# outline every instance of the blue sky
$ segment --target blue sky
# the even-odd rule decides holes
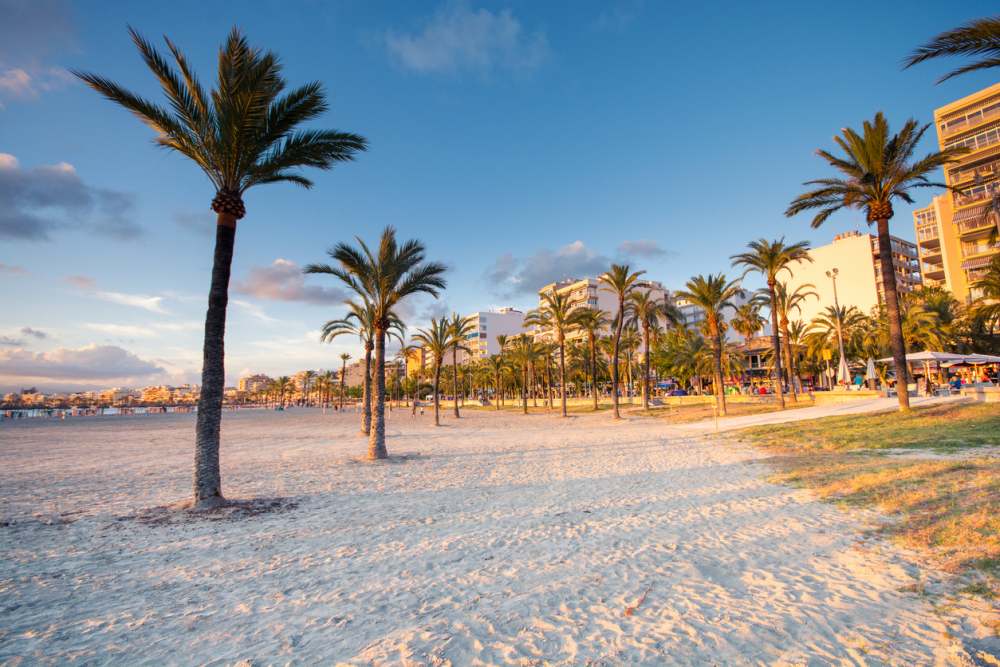
[[[0,78],[0,391],[31,385],[54,388],[198,381],[201,331],[212,253],[211,187],[200,171],[181,157],[153,148],[149,129],[67,76],[68,67],[98,72],[154,98],[158,92],[125,33],[129,23],[151,39],[166,33],[185,51],[205,82],[213,78],[217,47],[235,21],[254,43],[281,55],[290,84],[321,80],[333,108],[317,125],[362,133],[372,146],[357,162],[312,175],[317,186],[309,192],[289,185],[265,186],[247,194],[248,216],[239,224],[227,340],[227,370],[231,381],[246,371],[278,373],[337,366],[340,351],[359,352],[352,339],[321,346],[316,333],[323,321],[339,315],[337,285],[298,275],[298,266],[323,259],[326,247],[357,234],[371,239],[388,223],[426,243],[429,257],[449,264],[448,290],[440,301],[421,300],[405,308],[409,322],[417,327],[432,313],[510,305],[530,308],[541,280],[594,273],[613,259],[625,259],[675,289],[693,274],[729,270],[728,257],[759,235],[825,243],[837,232],[864,226],[861,213],[840,214],[818,232],[782,213],[804,180],[828,174],[814,153],[845,125],[855,126],[881,108],[896,127],[910,116],[930,122],[933,108],[995,82],[996,74],[969,75],[937,86],[933,82],[951,63],[933,63],[903,72],[898,63],[913,47],[942,30],[995,10],[993,3],[692,3],[679,7],[657,2],[283,2],[63,3],[1,0]],[[895,233],[913,238],[910,210],[896,208]]]

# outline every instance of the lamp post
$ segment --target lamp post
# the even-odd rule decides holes
[[[846,359],[842,331],[842,323],[836,282],[839,270],[835,267],[830,270],[826,271],[826,276],[830,278],[832,282],[835,308],[839,354],[840,356],[840,361],[838,365],[838,376],[841,375],[840,370],[841,367],[846,367]],[[838,378],[846,383],[848,378]]]

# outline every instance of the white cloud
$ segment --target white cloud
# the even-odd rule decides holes
[[[301,267],[293,261],[278,257],[271,265],[264,267],[257,266],[250,269],[247,278],[234,284],[234,291],[263,299],[286,301],[295,301],[316,304],[332,304],[341,303],[347,297],[347,293],[341,289],[306,284]]]
[[[126,325],[110,323],[85,323],[83,326],[88,329],[116,337],[131,338],[143,338],[157,336],[156,332],[149,328],[136,325]]]
[[[116,346],[93,344],[74,349],[60,348],[47,352],[34,353],[26,350],[0,351],[0,379],[53,380],[87,381],[92,380],[132,380],[162,373],[164,369],[152,362],[141,359],[131,352]]]
[[[236,306],[251,316],[263,322],[272,323],[278,322],[278,320],[268,315],[257,305],[247,301],[238,299],[233,299],[229,302]]]
[[[51,239],[53,232],[69,229],[78,229],[120,239],[131,239],[140,235],[142,230],[134,221],[134,198],[130,194],[92,186],[82,180],[72,165],[64,162],[24,169],[13,154],[0,153],[0,238],[27,241],[43,241]]]
[[[486,9],[471,10],[464,4],[451,4],[441,9],[427,22],[419,33],[405,34],[390,32],[386,35],[386,45],[391,55],[404,67],[422,73],[472,71],[488,73],[494,70],[518,71],[535,68],[543,62],[548,53],[548,44],[543,31],[527,32],[508,9],[494,13]]]
[[[508,252],[497,258],[491,268],[487,270],[485,278],[492,290],[500,296],[512,296],[518,294],[534,294],[540,288],[549,283],[569,278],[595,277],[607,270],[611,263],[611,259],[590,249],[579,239],[554,251],[549,249],[540,249],[530,256],[519,259]]]
[[[639,240],[627,240],[622,242],[618,247],[618,252],[622,255],[633,257],[654,257],[667,255],[668,251],[662,248],[657,241],[646,239],[641,239]]]
[[[94,296],[100,299],[114,303],[134,307],[161,314],[167,314],[167,312],[162,306],[163,297],[159,296],[151,296],[130,294],[107,291],[99,291],[94,293]]]
[[[0,68],[0,98],[23,100],[36,98],[41,94],[62,87],[73,81],[72,75],[60,68],[50,67],[39,69],[33,67],[31,73],[20,67]]]

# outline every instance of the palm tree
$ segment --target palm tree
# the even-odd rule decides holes
[[[309,397],[311,386],[317,375],[315,371],[311,370],[306,370],[301,373],[301,388],[303,404],[306,408],[309,404]]]
[[[904,60],[904,69],[934,58],[957,55],[982,56],[982,59],[958,68],[940,77],[937,84],[962,74],[989,68],[1000,67],[1000,16],[976,19],[957,28],[941,33],[929,42],[919,47]]]
[[[734,307],[732,300],[742,292],[738,280],[729,281],[723,273],[705,276],[699,275],[694,277],[687,282],[684,290],[678,293],[679,296],[702,310],[705,316],[706,331],[711,342],[714,362],[714,382],[720,415],[727,415],[724,387],[723,366],[722,361],[724,350],[723,334],[724,320],[723,309]]]
[[[521,392],[523,413],[528,415],[527,393],[529,378],[529,369],[534,362],[537,351],[535,344],[526,334],[521,334],[513,338],[511,356],[514,363],[520,366],[522,375]]]
[[[418,240],[412,240],[399,244],[396,239],[395,229],[390,226],[383,231],[378,247],[373,251],[357,236],[358,248],[340,242],[327,254],[340,264],[336,267],[312,264],[305,268],[306,273],[333,274],[371,306],[374,334],[374,378],[375,382],[373,420],[369,441],[369,459],[384,459],[388,456],[385,444],[385,345],[387,333],[392,325],[394,308],[404,299],[417,293],[426,293],[436,297],[446,284],[442,276],[446,269],[442,264],[424,261],[425,248]]]
[[[504,334],[500,334],[495,338],[499,349],[498,356],[501,369],[504,367],[504,351],[508,341],[508,336]],[[502,373],[497,376],[497,386],[498,400],[496,409],[500,410],[504,400],[503,393]]]
[[[470,353],[470,348],[465,344],[466,338],[476,331],[473,320],[464,318],[453,312],[449,323],[451,338],[450,348],[452,353],[452,361],[454,393],[454,416],[460,419],[459,402],[459,384],[458,377],[459,371],[457,357],[459,351]]]
[[[760,304],[755,301],[748,301],[736,308],[731,324],[732,328],[737,332],[744,337],[745,345],[749,346],[752,339],[756,333],[762,330],[767,321],[760,315]]]
[[[291,378],[287,376],[282,376],[274,380],[274,390],[278,397],[279,406],[284,410],[285,404],[285,396],[294,386]]]
[[[612,264],[610,270],[599,276],[598,280],[605,285],[605,290],[614,294],[617,298],[618,308],[615,318],[615,329],[613,339],[612,368],[612,396],[613,418],[620,419],[618,394],[619,388],[619,352],[622,330],[627,316],[626,301],[635,287],[639,277],[644,271],[631,272],[629,265]]]
[[[340,386],[339,409],[343,411],[344,403],[345,388],[346,376],[346,366],[347,362],[352,356],[348,353],[343,353],[339,356],[342,362],[342,367],[340,375]]]
[[[320,384],[320,389],[319,387],[321,405],[325,408],[329,406],[331,393],[333,389],[335,380],[335,373],[331,370],[326,370],[320,374],[318,381]]]
[[[559,355],[559,373],[561,400],[561,417],[567,417],[566,371],[565,362],[565,345],[566,335],[574,325],[574,316],[575,308],[573,300],[569,294],[553,290],[541,294],[541,305],[539,309],[529,312],[525,319],[525,325],[536,325],[551,331],[554,335]]]
[[[216,190],[211,209],[217,213],[214,259],[205,325],[201,390],[197,412],[193,507],[208,508],[224,504],[219,463],[219,448],[224,381],[224,337],[229,283],[237,221],[245,217],[243,194],[254,185],[286,181],[308,188],[313,184],[298,171],[302,167],[331,168],[335,163],[351,160],[367,147],[364,137],[344,132],[297,129],[305,122],[317,118],[328,109],[321,84],[313,82],[282,95],[286,85],[276,55],[251,48],[243,35],[234,27],[220,51],[217,88],[207,93],[187,64],[187,59],[169,39],[165,40],[178,69],[132,28],[128,30],[146,65],[153,72],[171,105],[168,110],[99,75],[77,71],[72,73],[109,100],[129,110],[157,133],[156,144],[189,158],[202,169]]]
[[[1000,255],[993,258],[986,272],[973,285],[981,294],[980,298],[976,301],[972,311],[974,319],[986,327],[990,333],[1000,327]]]
[[[642,394],[642,404],[644,409],[649,409],[649,393],[650,357],[652,335],[659,330],[659,319],[664,313],[663,305],[657,302],[651,295],[650,291],[636,290],[629,295],[630,303],[630,309],[633,320],[641,329],[642,335],[643,357],[643,375],[641,388]]]
[[[492,375],[496,391],[494,399],[496,404],[495,409],[500,411],[500,398],[502,390],[502,375],[505,368],[505,361],[501,355],[490,355],[486,360],[486,369]]]
[[[955,147],[930,153],[921,159],[911,162],[916,147],[930,125],[919,126],[916,120],[910,118],[896,135],[890,135],[889,124],[879,111],[872,122],[865,121],[862,134],[846,127],[834,140],[845,154],[841,158],[822,149],[816,152],[847,178],[827,178],[805,182],[819,187],[797,197],[785,211],[788,217],[807,210],[820,209],[811,222],[813,228],[819,227],[835,212],[843,208],[866,209],[868,224],[877,224],[880,265],[892,352],[899,389],[897,393],[901,412],[909,411],[905,350],[889,229],[889,221],[894,215],[892,201],[897,198],[907,203],[914,203],[909,191],[917,187],[949,187],[944,184],[930,181],[927,176],[968,151],[965,147]]]
[[[749,251],[731,257],[734,266],[745,266],[744,277],[751,272],[759,272],[765,279],[767,285],[772,333],[772,346],[774,374],[773,378],[775,394],[778,398],[781,409],[785,408],[782,384],[782,376],[781,353],[775,287],[781,272],[792,273],[791,267],[795,262],[813,261],[808,252],[809,244],[805,241],[789,245],[785,245],[783,237],[772,242],[762,238],[748,244]]]
[[[419,329],[412,339],[420,344],[431,356],[434,362],[433,380],[434,426],[440,426],[440,377],[444,357],[453,341],[451,323],[444,318],[432,318],[429,325],[426,329]]]
[[[790,292],[787,283],[779,282],[775,287],[775,302],[784,350],[785,366],[787,370],[793,401],[797,402],[797,392],[801,393],[802,389],[796,361],[796,356],[791,338],[789,315],[794,312],[801,314],[801,307],[804,302],[811,297],[820,298],[817,292],[813,291],[814,285],[808,283],[798,286]]]
[[[591,388],[594,411],[598,410],[597,348],[597,337],[608,325],[608,316],[604,311],[588,308],[580,308],[575,311],[573,320],[576,327],[587,334],[590,357],[590,368]]]
[[[362,296],[360,303],[352,300],[344,301],[349,312],[343,318],[326,322],[321,329],[321,342],[330,342],[339,335],[346,334],[357,335],[365,351],[362,383],[361,408],[361,435],[370,436],[372,412],[371,373],[375,333],[375,313],[373,305]],[[406,326],[394,313],[390,313],[388,330],[394,338],[402,340]]]

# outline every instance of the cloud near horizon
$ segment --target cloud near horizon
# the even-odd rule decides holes
[[[658,242],[650,239],[642,239],[638,240],[627,240],[622,242],[617,249],[620,255],[631,257],[655,257],[668,255],[668,251],[661,247]]]
[[[246,278],[235,283],[233,291],[262,299],[307,303],[316,305],[339,304],[347,298],[346,290],[306,284],[302,269],[296,262],[278,257],[271,265],[251,267]]]
[[[163,373],[164,368],[150,361],[144,360],[119,346],[90,344],[79,348],[60,348],[46,352],[34,352],[18,349],[0,352],[0,380],[19,379],[25,381],[44,381],[49,380],[86,382],[95,380],[108,381],[112,380],[133,381]]]
[[[471,10],[463,2],[442,7],[425,24],[422,31],[408,34],[389,31],[385,37],[386,46],[391,56],[405,68],[422,73],[450,73],[469,71],[487,74],[495,70],[520,71],[530,70],[540,65],[548,56],[548,42],[543,31],[528,33],[508,9],[493,12],[486,9]]]
[[[485,278],[491,288],[498,296],[507,297],[525,294],[535,294],[540,288],[549,283],[569,278],[580,278],[599,275],[609,268],[611,259],[590,249],[579,239],[554,251],[549,249],[540,249],[528,257],[518,258],[509,253],[502,254],[485,273]]]
[[[71,17],[71,9],[66,1],[58,0],[32,0],[17,2],[0,2],[0,15],[4,16],[0,24],[0,110],[4,109],[2,101],[22,101],[36,99],[40,94],[68,85],[74,81],[72,75],[64,69],[46,62],[52,55],[73,45],[75,31]]]
[[[134,198],[130,194],[91,186],[83,182],[72,165],[65,163],[23,169],[14,155],[0,152],[0,238],[24,241],[49,241],[54,233],[65,230],[82,230],[121,240],[135,239],[143,231],[134,221]]]

